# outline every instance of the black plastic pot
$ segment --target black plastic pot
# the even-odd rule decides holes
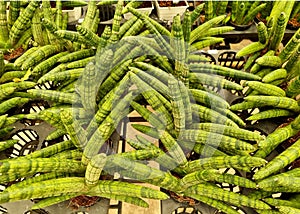
[[[235,27],[235,30],[239,31],[243,31],[249,29],[252,25],[254,21],[252,21],[248,24],[246,25],[239,25],[234,23],[234,22],[231,21],[229,22],[231,26]]]

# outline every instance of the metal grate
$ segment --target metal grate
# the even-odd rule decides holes
[[[208,61],[200,61],[200,63],[209,64],[217,64],[217,61],[215,57],[211,54],[207,52],[203,51],[197,51],[192,54],[194,54],[202,56],[208,59]]]
[[[0,207],[0,214],[8,214],[7,209],[1,206]]]
[[[194,207],[180,207],[178,208],[171,213],[173,214],[202,214],[201,212]]]
[[[234,51],[225,51],[220,54],[219,53],[218,60],[218,64],[223,66],[226,67],[233,68],[239,70],[241,70],[243,67],[245,63],[245,58],[243,57],[236,57],[236,52]]]
[[[42,209],[39,209],[35,210],[29,210],[23,213],[26,214],[50,214],[50,213]]]
[[[12,148],[8,150],[6,154],[7,154],[9,158],[13,158],[21,156],[24,156],[33,152],[37,149],[39,142],[39,137],[36,131],[35,131],[31,129],[21,129],[23,130],[19,130],[13,134],[12,139],[16,139],[19,140]]]
[[[48,102],[44,100],[32,100],[25,104],[19,109],[17,110],[15,114],[25,114],[34,113],[38,113],[43,110],[50,107]],[[37,120],[23,119],[19,122],[27,126],[32,126],[37,125],[42,121]]]
[[[44,148],[55,144],[60,142],[70,140],[70,137],[68,135],[64,135],[56,139],[50,141],[46,141],[46,140],[42,142],[41,147],[42,148]]]
[[[236,57],[236,51],[225,51],[221,53],[220,53],[218,57],[218,64],[222,66],[239,70],[242,70],[246,61],[244,57]],[[240,96],[244,95],[243,94],[242,91],[238,91],[232,90],[229,92],[235,95]],[[226,77],[225,79],[229,80],[233,82],[240,83],[240,80],[235,78]]]
[[[255,214],[257,213],[252,210],[245,208],[245,209],[234,207],[236,206],[230,206],[238,212],[238,213],[243,214]],[[215,214],[227,214],[221,211],[216,211]]]
[[[113,19],[115,10],[115,7],[111,5],[101,5],[103,6],[98,6],[98,8],[100,12],[99,17],[100,17],[100,21],[105,21]]]
[[[34,100],[32,101],[31,101],[23,105],[22,109],[21,107],[21,112],[25,114],[32,113],[37,113],[45,109],[45,108],[49,108],[50,107],[48,103],[49,102],[47,102],[43,100]]]
[[[88,212],[82,211],[77,211],[75,212],[70,213],[72,214],[90,214]]]
[[[55,89],[57,87],[55,83],[52,81],[48,81],[48,82],[41,84],[37,84],[35,88],[40,89],[49,89],[47,90]]]

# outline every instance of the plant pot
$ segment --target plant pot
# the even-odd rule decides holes
[[[68,23],[76,22],[83,16],[83,12],[82,7],[75,7],[63,6],[62,9],[63,14],[68,14]],[[56,6],[56,2],[52,1],[50,3],[52,8],[55,8]]]
[[[252,25],[254,21],[252,21],[248,24],[246,25],[239,25],[234,23],[234,22],[231,21],[229,22],[231,26],[235,27],[235,30],[239,31],[243,31],[249,29]]]
[[[82,8],[80,7],[74,7],[74,9],[70,10],[63,10],[63,13],[68,13],[68,23],[75,22],[79,20],[81,18],[82,14]]]
[[[172,1],[160,0],[161,1],[155,0],[155,6],[157,10],[157,14],[159,19],[161,20],[172,21],[174,16],[176,16],[178,13],[181,17],[183,14],[189,6],[186,0],[178,2],[178,6],[167,6],[167,3]],[[161,5],[165,5],[166,6],[161,6]]]
[[[108,21],[109,20],[113,19],[115,11],[115,6],[113,5],[100,5],[102,6],[97,6],[97,8],[98,8],[100,12],[99,16],[100,18],[100,22]]]
[[[145,1],[145,3],[144,3],[139,7],[135,9],[140,12],[145,14],[150,15],[154,8],[154,6],[152,2],[153,1]],[[130,13],[127,13],[123,14],[123,15],[126,20],[130,19],[133,15],[133,14],[129,12]]]

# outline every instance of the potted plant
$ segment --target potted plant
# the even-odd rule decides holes
[[[82,14],[82,7],[87,6],[88,4],[86,1],[80,0],[78,2],[74,2],[74,3],[66,1],[61,1],[61,3],[59,7],[61,7],[62,11],[64,14],[68,14],[68,23],[76,22],[85,14]],[[51,7],[53,8],[58,7],[55,5],[59,2],[57,1],[50,1]]]
[[[174,16],[178,14],[182,15],[186,10],[188,7],[189,6],[187,1],[185,0],[177,1],[179,0],[173,1],[175,0],[155,0],[155,6],[157,10],[157,14],[159,19],[161,20],[172,21]]]
[[[268,18],[273,7],[273,5],[275,1],[262,1],[260,2],[265,3],[267,4],[265,8],[256,15],[254,20],[258,23],[259,22],[261,21],[266,24],[267,22],[267,18]]]
[[[200,10],[200,7],[203,7],[203,11],[201,11],[200,20],[199,18],[200,23],[197,24],[201,24],[212,19],[213,18],[218,16],[227,14],[228,6],[228,1],[221,1],[221,2],[209,0],[210,1],[205,1],[204,6],[202,5],[201,4],[196,7],[195,10]],[[224,23],[228,22],[228,18],[231,18],[229,17],[228,17],[222,21],[219,25],[226,24]]]
[[[144,13],[148,15],[150,15],[154,8],[152,1],[143,1],[133,0],[126,3],[125,1],[125,5],[123,11],[122,11],[124,18],[128,20],[129,19],[133,16],[128,10],[127,7],[129,6],[135,8],[140,12]]]
[[[262,4],[261,5],[259,1],[251,2],[253,1],[233,1],[232,3],[230,24],[235,27],[236,30],[244,30],[250,28],[253,23],[254,19],[258,12],[262,11],[266,6],[266,3]]]

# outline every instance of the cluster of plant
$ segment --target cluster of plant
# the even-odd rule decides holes
[[[288,27],[291,29],[298,29],[300,25],[299,22],[299,10],[300,6],[299,5],[299,1],[296,1],[294,4],[292,12],[289,17]],[[276,1],[265,1],[266,6],[263,10],[258,13],[256,17],[258,20],[264,22],[265,24],[270,17],[271,19],[270,15],[271,9],[272,11],[273,6],[276,7]]]
[[[253,21],[256,15],[266,7],[266,3],[262,3],[261,1],[225,1],[217,2],[219,1],[208,0],[210,1],[205,1],[205,7],[203,8],[205,12],[205,19],[206,21],[211,19],[214,17],[228,13],[228,14],[227,18],[223,22],[224,24],[230,21],[235,24],[238,25],[245,25],[252,24]]]
[[[35,3],[30,3],[30,5],[28,1],[13,1],[8,3],[7,1],[1,1],[0,5],[1,9],[1,29],[0,40],[1,38],[0,49],[5,53],[12,49],[16,52],[10,57],[16,57],[20,55],[23,50],[27,50],[33,40],[35,42],[34,46],[51,44],[58,43],[62,42],[59,40],[50,33],[46,26],[41,24],[41,18],[52,19],[54,13],[56,17],[55,22],[58,29],[66,29],[68,22],[68,13],[63,13],[61,9],[68,7],[74,7],[83,6],[87,4],[86,2],[80,1],[73,3],[66,1],[56,1],[55,7],[48,1],[43,2],[43,11],[39,8],[40,4],[37,0]]]
[[[17,142],[10,138],[14,122],[24,119],[45,121],[56,129],[47,136],[48,141],[58,139],[66,134],[70,140],[60,142],[24,156],[1,160],[0,173],[0,183],[6,184],[21,178],[26,178],[7,187],[0,195],[0,203],[39,198],[31,209],[38,209],[82,195],[95,196],[119,200],[144,207],[149,206],[142,198],[149,198],[163,200],[169,197],[165,192],[127,182],[110,180],[108,175],[119,174],[126,177],[154,185],[177,194],[198,200],[226,213],[239,213],[234,207],[249,207],[260,213],[299,213],[299,168],[291,169],[286,167],[300,157],[300,140],[271,160],[267,157],[284,141],[297,135],[300,130],[300,108],[298,99],[299,89],[299,45],[300,33],[299,29],[281,52],[277,51],[294,2],[289,2],[289,7],[283,7],[283,2],[279,1],[272,11],[274,19],[265,25],[261,23],[257,26],[259,41],[248,46],[238,52],[239,57],[249,55],[244,71],[207,63],[197,51],[223,40],[214,36],[232,30],[232,27],[218,26],[227,16],[221,15],[213,18],[193,29],[193,25],[205,5],[201,4],[193,12],[185,11],[182,21],[179,15],[174,17],[171,29],[166,28],[148,16],[127,5],[127,10],[135,15],[121,25],[124,1],[117,1],[112,27],[106,26],[102,34],[97,36],[99,10],[96,1],[89,1],[86,15],[82,24],[76,26],[76,32],[62,27],[61,9],[57,0],[57,10],[51,11],[49,1],[30,1],[13,24],[20,30],[31,21],[32,43],[37,45],[30,48],[13,62],[5,63],[1,59],[0,86],[0,136],[3,141],[0,145],[3,152]],[[132,151],[113,154],[106,153],[107,143],[120,123],[134,110],[148,124],[131,123],[132,128],[140,132],[134,139],[126,139],[126,143],[132,147]],[[266,137],[248,129],[244,120],[239,117],[239,110],[259,108],[260,112],[251,116],[247,120],[256,120],[283,117],[289,117],[295,119],[288,125],[277,129]],[[40,99],[48,101],[50,107],[35,113],[14,115],[9,109]],[[231,106],[220,94],[210,87],[232,91],[247,91],[243,102]],[[251,193],[228,191],[220,187],[219,183],[227,183],[247,190]],[[243,173],[233,175],[218,169],[231,168]],[[145,164],[148,159],[160,164],[160,169]],[[274,198],[273,193],[285,193],[285,197]],[[38,86],[51,82],[52,88],[42,88]],[[34,34],[44,39],[50,43],[41,43]],[[16,42],[19,38],[9,33]],[[253,169],[258,169],[252,176]]]
[[[247,25],[252,23],[256,15],[260,12],[265,9],[266,5],[266,3],[262,3],[259,1],[234,1],[232,2],[231,13],[231,21],[236,24],[239,25]]]
[[[237,30],[243,30],[250,26],[256,19],[265,23],[266,25],[267,20],[271,17],[270,14],[273,7],[276,7],[277,1],[223,1],[219,2],[217,1],[209,0],[205,2],[205,7],[202,8],[202,12],[204,16],[200,18],[202,23],[210,19],[219,15],[227,14],[227,18],[221,23],[224,24],[231,23],[231,25],[235,26]],[[296,1],[293,5],[293,10],[289,17],[288,27],[292,29],[299,29],[299,2]]]
[[[266,19],[268,18],[273,7],[273,3],[274,5],[275,1],[266,1],[263,3],[266,3],[266,6],[264,10],[263,10],[259,13],[258,13],[256,18],[260,19],[259,20],[264,22],[265,23],[266,23]]]

